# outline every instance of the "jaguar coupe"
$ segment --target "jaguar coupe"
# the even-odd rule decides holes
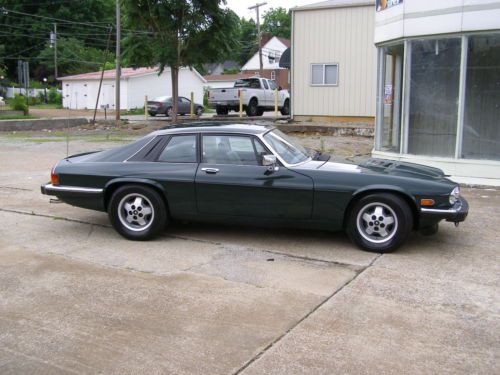
[[[379,252],[391,252],[403,244],[412,230],[434,235],[441,220],[457,223],[465,220],[468,212],[468,203],[460,194],[459,186],[447,178],[441,170],[422,165],[379,159],[371,159],[360,165],[333,162],[330,156],[305,148],[273,126],[235,124],[193,123],[186,125],[172,125],[148,135],[130,144],[113,149],[70,156],[58,162],[52,169],[51,182],[41,186],[41,191],[71,205],[107,212],[114,228],[123,236],[132,240],[148,240],[158,235],[174,220],[307,228],[334,231],[345,230],[352,241],[363,250]]]

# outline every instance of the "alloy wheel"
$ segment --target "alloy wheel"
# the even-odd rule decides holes
[[[118,206],[118,215],[121,223],[128,229],[132,231],[142,231],[150,227],[154,219],[154,208],[150,200],[142,194],[134,193],[125,196],[120,202]]]
[[[396,234],[398,227],[398,219],[393,209],[384,203],[374,202],[366,205],[358,212],[356,223],[357,229],[361,236],[369,242],[378,244],[386,242],[392,239]]]

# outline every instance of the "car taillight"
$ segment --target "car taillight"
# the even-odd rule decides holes
[[[54,185],[59,185],[59,178],[57,174],[55,172],[55,166],[54,166],[51,171],[51,184]]]

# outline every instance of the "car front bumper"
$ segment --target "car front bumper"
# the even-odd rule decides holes
[[[469,208],[468,202],[461,196],[457,201],[454,206],[448,209],[443,209],[421,208],[421,222],[438,222],[444,220],[457,223],[462,222],[465,220],[468,214]]]

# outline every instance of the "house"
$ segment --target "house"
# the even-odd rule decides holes
[[[440,168],[454,180],[461,183],[500,186],[500,2],[488,0],[450,0],[444,1],[394,0],[390,2],[378,0],[376,10],[372,9],[376,21],[374,38],[378,53],[378,80],[376,110],[376,136],[373,156],[424,164]]]
[[[203,66],[207,73],[207,75],[219,75],[224,74],[225,70],[229,70],[233,71],[234,70],[239,71],[240,69],[240,65],[237,61],[227,60],[222,63],[206,64]]]
[[[121,109],[144,108],[145,96],[151,99],[155,97],[172,95],[171,73],[168,67],[159,75],[159,68],[139,67],[141,68],[122,68],[120,86],[120,101]],[[90,109],[95,108],[101,76],[101,71],[57,78],[62,82],[63,104],[64,108],[79,109]],[[194,94],[194,100],[199,103],[203,102],[205,79],[193,68],[181,68],[179,72],[179,96],[189,97],[192,91]],[[99,99],[98,108],[106,107],[114,110],[115,102],[115,80],[116,70],[105,70]]]
[[[203,76],[206,81],[206,86],[208,89],[213,88],[222,88],[233,87],[235,82],[240,79],[249,78],[255,75],[252,73],[240,73],[236,74],[230,74],[210,75]]]
[[[373,42],[375,22],[375,0],[329,0],[292,9],[291,87],[291,116],[297,120],[358,121],[373,122],[375,117],[376,89],[376,49]]]
[[[278,85],[285,89],[289,89],[289,83],[288,70],[279,66],[281,56],[290,45],[290,40],[274,36],[270,38],[269,33],[262,33],[262,42],[263,74],[261,75],[265,78],[277,80],[276,81]],[[253,75],[260,75],[260,65],[259,54],[257,51],[243,66],[241,69],[242,73],[250,73]]]

